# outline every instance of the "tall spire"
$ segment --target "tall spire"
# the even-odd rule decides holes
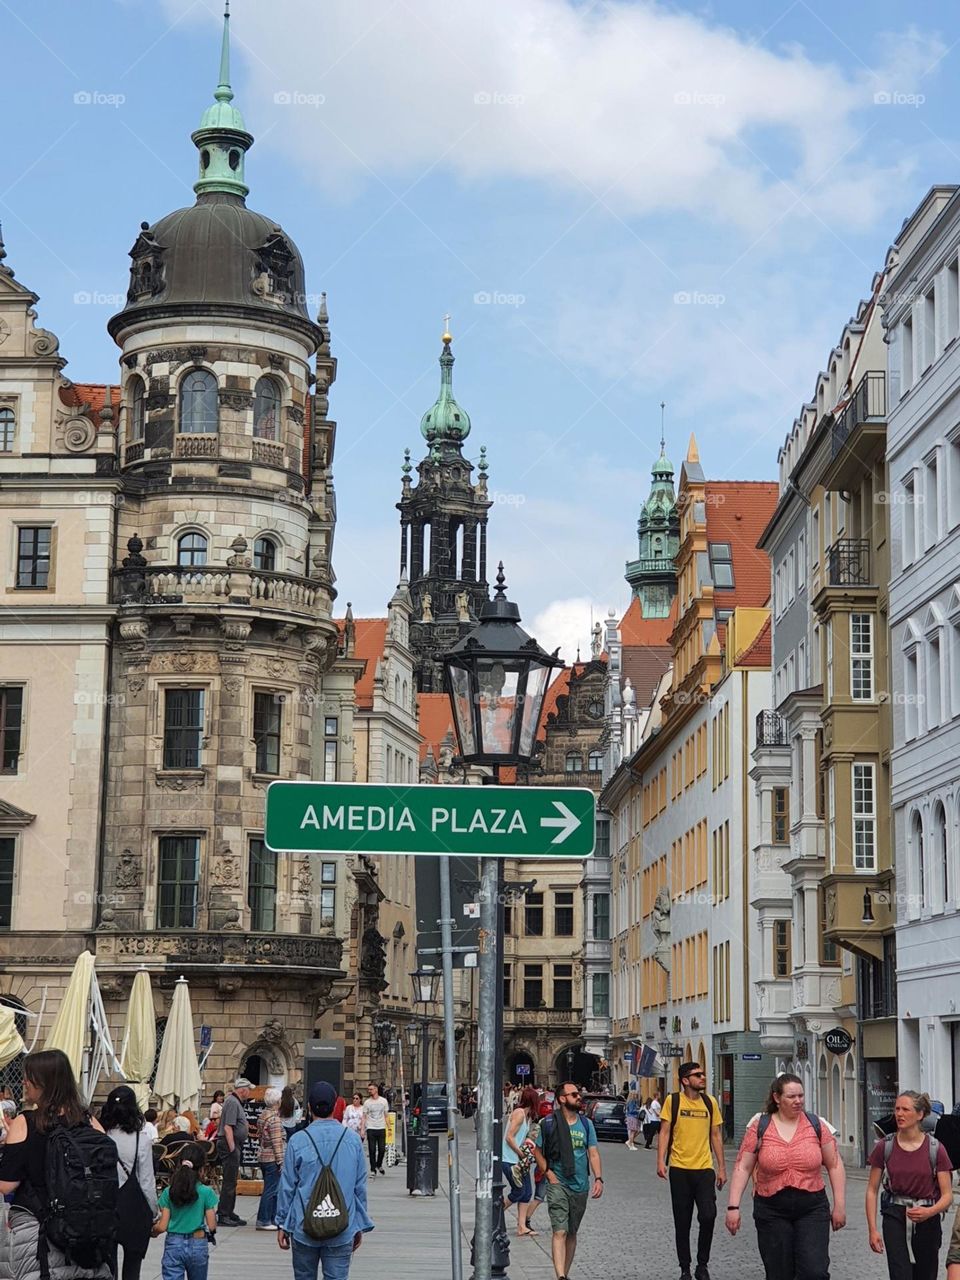
[[[425,413],[421,421],[421,431],[425,439],[435,448],[444,443],[452,443],[458,447],[469,433],[471,426],[469,415],[464,411],[454,397],[452,383],[452,371],[455,360],[451,350],[452,337],[448,327],[450,314],[444,316],[444,331],[442,335],[443,349],[439,359],[441,370],[441,382],[439,395],[432,408]]]
[[[661,456],[665,456],[665,401],[660,401],[661,415]]]
[[[229,0],[226,0],[222,38],[218,83],[214,93],[215,102],[204,112],[198,129],[191,136],[200,153],[200,179],[193,187],[198,196],[216,192],[244,198],[249,191],[243,180],[244,155],[253,142],[253,136],[247,131],[241,112],[232,104],[234,96],[230,80]]]

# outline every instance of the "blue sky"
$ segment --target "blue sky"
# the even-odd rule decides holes
[[[587,645],[590,616],[628,603],[622,564],[636,553],[635,524],[659,441],[660,400],[666,400],[668,452],[679,469],[692,430],[710,478],[774,478],[777,448],[901,224],[931,184],[960,179],[957,12],[943,3],[920,5],[745,2],[708,5],[574,4],[564,0],[233,0],[234,90],[256,142],[247,160],[248,204],[281,222],[304,252],[309,292],[327,291],[339,374],[330,402],[338,424],[336,565],[341,595],[359,613],[381,613],[395,583],[400,466],[405,445],[420,457],[419,417],[434,399],[443,313],[453,314],[456,393],[474,421],[466,452],[488,449],[494,506],[489,537],[528,625],[548,647]],[[76,381],[117,381],[117,354],[104,326],[126,289],[128,253],[140,224],[192,201],[196,154],[189,138],[216,84],[220,5],[212,0],[0,0],[5,112],[0,204],[9,265],[40,296],[39,323],[56,331]]]

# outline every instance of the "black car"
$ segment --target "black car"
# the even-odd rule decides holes
[[[446,1130],[448,1125],[447,1102],[447,1088],[445,1082],[429,1082],[427,1088],[426,1108],[428,1127],[428,1131]],[[413,1092],[413,1114],[418,1114],[421,1088],[420,1084],[415,1084]]]
[[[628,1136],[626,1123],[625,1102],[621,1099],[605,1097],[591,1100],[587,1108],[588,1118],[593,1122],[597,1135],[598,1141],[611,1140],[625,1142]]]

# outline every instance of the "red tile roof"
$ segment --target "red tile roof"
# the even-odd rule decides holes
[[[644,618],[640,598],[634,597],[619,625],[621,641],[624,646],[669,646],[671,635],[676,625],[677,617],[677,597],[673,600],[668,618]]]
[[[734,589],[715,589],[714,596],[715,607],[732,608],[737,606],[760,607],[769,601],[771,581],[769,556],[758,548],[757,543],[777,505],[779,490],[777,482],[708,481],[705,486],[706,502],[707,537],[710,543],[730,543],[733,561]]]
[[[383,655],[386,637],[387,618],[354,618],[355,636],[354,658],[365,660],[366,664],[364,671],[356,685],[356,706],[361,709],[371,709],[373,704],[373,690],[377,661]],[[344,620],[340,619],[337,624],[342,633]]]
[[[569,694],[571,677],[574,672],[579,675],[583,672],[585,664],[581,663],[560,670],[546,691],[537,735],[539,740],[545,741],[545,728],[549,717],[556,714],[559,697]]]
[[[95,416],[103,406],[105,401],[107,388],[105,384],[72,383],[69,387],[62,387],[60,393],[60,399],[66,406],[77,408],[84,404],[88,404],[90,416]],[[119,409],[121,397],[121,390],[119,385],[110,385],[111,404],[115,412]]]
[[[762,669],[770,669],[772,664],[772,637],[771,620],[768,616],[762,628],[747,649],[735,657],[736,666]]]
[[[671,646],[624,646],[621,655],[621,666],[624,679],[629,677],[636,696],[636,705],[641,709],[652,705],[656,691],[663,675],[669,667],[673,658],[673,652]]]
[[[444,693],[421,693],[417,695],[419,726],[420,733],[423,739],[420,749],[421,763],[426,758],[428,747],[433,747],[434,758],[439,758],[441,743],[448,733],[453,736],[455,752],[457,748],[449,697]]]

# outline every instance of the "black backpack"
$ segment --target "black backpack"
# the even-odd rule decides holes
[[[758,1156],[762,1139],[772,1120],[772,1113],[765,1112],[759,1117],[757,1131],[757,1141],[754,1155]],[[822,1128],[819,1116],[815,1113],[804,1111],[805,1116],[815,1132],[817,1139],[821,1141]]]
[[[45,1184],[47,1205],[40,1220],[38,1258],[42,1280],[49,1280],[47,1243],[55,1245],[73,1265],[92,1270],[112,1260],[116,1245],[118,1184],[117,1147],[111,1139],[87,1122],[72,1126],[56,1125],[47,1134],[45,1165]]]
[[[307,1135],[316,1152],[320,1165],[320,1172],[315,1181],[308,1200],[302,1226],[304,1233],[316,1242],[323,1242],[343,1233],[349,1225],[349,1211],[341,1188],[332,1168],[339,1147],[348,1131],[344,1128],[335,1146],[329,1162],[325,1163],[312,1133],[307,1130]]]
[[[669,1165],[676,1125],[679,1118],[680,1092],[670,1094],[671,1112],[671,1120],[664,1163]],[[708,1139],[712,1131],[714,1120],[714,1110],[713,1101],[710,1095],[706,1093],[702,1095],[707,1110],[708,1130]]]

